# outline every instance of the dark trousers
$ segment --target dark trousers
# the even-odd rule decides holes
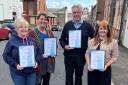
[[[110,67],[108,68],[107,69],[107,70],[103,72],[101,71],[96,70],[92,71],[88,71],[88,85],[111,85],[111,67]]]
[[[83,70],[85,63],[85,58],[83,57],[77,56],[73,57],[75,56],[65,56],[64,62],[65,64],[66,78],[66,85],[74,85],[73,82],[73,76],[75,72],[75,85],[82,85],[82,80]]]
[[[40,85],[49,85],[50,77],[51,74],[47,72],[46,74],[41,76],[42,81],[43,79],[43,84]]]

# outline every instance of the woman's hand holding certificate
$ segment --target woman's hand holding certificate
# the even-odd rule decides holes
[[[88,65],[88,69],[89,71],[93,71],[94,70],[93,68],[92,70],[90,65]]]

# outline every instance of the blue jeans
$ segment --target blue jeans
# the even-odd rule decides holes
[[[14,83],[14,85],[36,85],[36,73],[35,72],[22,74],[19,74],[15,72],[11,71],[10,74],[11,72],[11,77]]]

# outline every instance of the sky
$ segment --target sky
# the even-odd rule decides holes
[[[75,4],[80,4],[84,7],[82,8],[87,7],[90,9],[88,10],[91,10],[91,6],[96,4],[96,1],[98,0],[46,0],[47,9],[48,8],[63,8],[61,7],[67,6],[68,8],[68,12],[72,11],[71,10],[72,5]]]

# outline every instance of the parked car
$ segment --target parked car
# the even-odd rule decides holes
[[[14,20],[12,19],[6,19],[5,18],[4,23],[9,24],[10,23],[14,23]]]
[[[53,30],[51,31],[58,31],[59,29],[57,25],[52,25],[51,29]]]
[[[9,29],[6,25],[6,27],[0,27],[0,40],[9,39],[10,38],[12,33],[10,27]]]

